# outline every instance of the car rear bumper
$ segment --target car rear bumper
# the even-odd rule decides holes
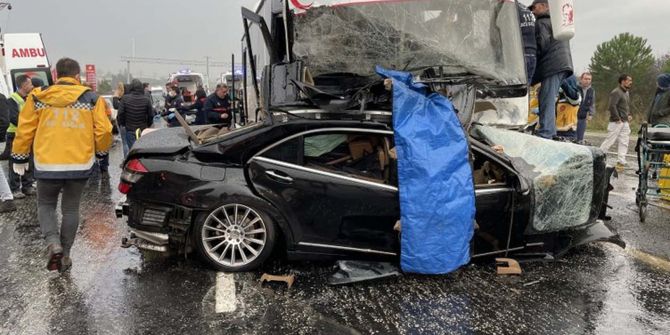
[[[160,252],[169,252],[172,246],[177,246],[185,242],[187,233],[191,222],[192,210],[181,206],[149,203],[135,201],[123,200],[116,205],[115,212],[118,218],[126,218],[129,229],[129,235],[123,238],[121,246],[125,248],[133,246],[141,249]]]

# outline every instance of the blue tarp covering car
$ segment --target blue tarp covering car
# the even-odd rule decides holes
[[[401,266],[403,271],[425,274],[443,274],[451,272],[468,263],[470,259],[470,242],[474,231],[475,196],[472,172],[469,160],[468,140],[451,102],[437,93],[429,94],[425,85],[413,83],[411,74],[377,67],[377,73],[383,77],[393,79],[393,123],[395,142],[398,158],[398,176],[402,231],[401,238]]]

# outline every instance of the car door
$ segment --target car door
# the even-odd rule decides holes
[[[393,228],[400,215],[397,188],[391,185],[379,175],[368,173],[371,168],[360,172],[351,162],[372,159],[371,155],[381,155],[380,150],[389,151],[384,139],[392,136],[392,132],[375,130],[331,128],[309,131],[291,136],[261,151],[248,162],[248,174],[256,191],[279,209],[289,221],[294,239],[299,247],[306,250],[319,249],[334,253],[365,253],[395,255],[399,249],[397,235]],[[376,144],[362,142],[361,138],[368,139]]]
[[[523,229],[525,228],[528,216],[527,200],[519,195],[515,186],[517,177],[511,168],[498,159],[494,153],[474,145],[470,149],[474,158],[473,164],[475,180],[476,206],[476,222],[474,240],[474,257],[501,254],[509,250],[518,250],[522,242]],[[504,175],[504,180],[491,176],[482,182],[481,175],[486,163],[490,170],[495,170],[495,174]]]

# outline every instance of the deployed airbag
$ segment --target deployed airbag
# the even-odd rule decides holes
[[[446,98],[436,93],[428,94],[425,85],[412,83],[412,74],[388,70],[377,66],[377,73],[384,77],[393,79],[393,124],[398,160],[398,179],[402,228],[401,241],[401,267],[403,271],[427,274],[442,274],[452,272],[470,261],[470,241],[473,235],[473,223],[475,212],[475,197],[472,172],[468,157],[469,148],[466,136],[451,102]]]

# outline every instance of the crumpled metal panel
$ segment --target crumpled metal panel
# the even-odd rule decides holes
[[[492,145],[502,145],[506,155],[510,157],[514,167],[525,176],[533,179],[533,187],[535,207],[533,218],[533,228],[541,232],[552,232],[583,225],[587,223],[589,219],[594,189],[594,161],[593,154],[588,147],[569,143],[548,140],[522,133],[485,126],[478,126],[474,128],[475,133]]]
[[[428,0],[424,1],[392,1],[329,7],[312,7],[294,16],[294,35],[293,53],[305,63],[307,68],[313,76],[329,73],[351,73],[363,76],[372,76],[376,65],[388,68],[411,70],[443,65],[445,73],[460,73],[469,72],[495,79],[502,85],[522,84],[526,82],[521,41],[515,3],[495,0]]]

